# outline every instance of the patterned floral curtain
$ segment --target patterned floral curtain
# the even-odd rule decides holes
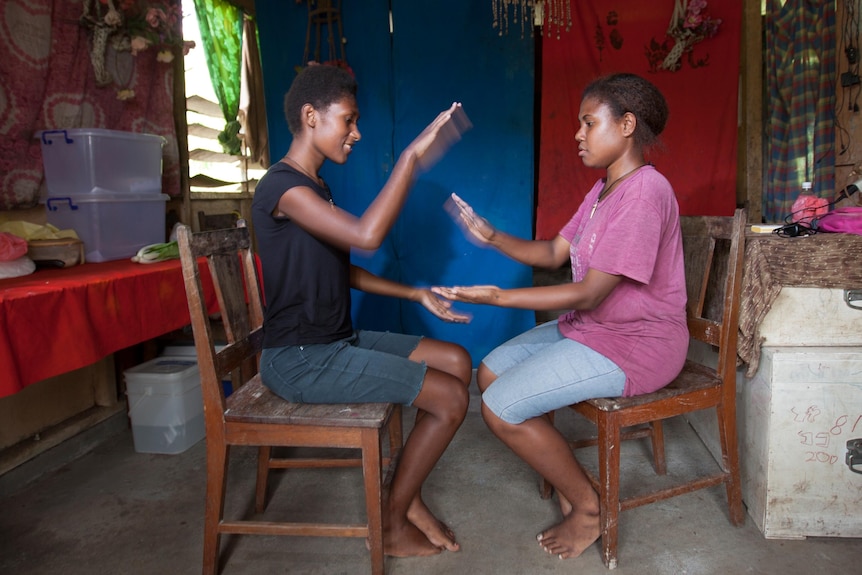
[[[95,0],[3,0],[0,12],[0,210],[34,208],[46,194],[38,131],[48,129],[99,128],[160,135],[164,137],[162,191],[170,195],[180,195],[179,161],[173,112],[174,55],[182,42],[174,42],[180,0],[154,0],[146,6],[158,5],[159,15],[147,22],[148,10],[141,9],[142,3],[125,0],[115,0],[112,5],[124,15],[121,23],[106,22],[107,5]],[[102,50],[94,51],[95,27],[111,26]],[[88,6],[91,18],[85,20],[82,15]],[[99,66],[98,76],[93,61]]]
[[[766,117],[768,170],[762,204],[763,215],[765,222],[781,222],[789,213],[804,181],[812,182],[815,195],[828,198],[834,194],[835,168],[834,133],[835,83],[835,0],[766,0],[766,81],[768,93]]]

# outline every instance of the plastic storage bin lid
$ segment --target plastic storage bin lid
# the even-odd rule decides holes
[[[195,345],[193,343],[188,345],[181,345],[183,344],[165,346],[163,351],[161,357],[185,357],[192,358],[197,362],[197,353]],[[217,344],[214,346],[216,352],[223,350],[226,345],[224,344]]]
[[[57,128],[55,129],[37,131],[34,135],[40,139],[44,144],[49,145],[51,141],[52,137],[58,137],[62,142],[65,138],[77,136],[86,137],[110,138],[131,141],[144,141],[153,143],[157,143],[162,147],[168,142],[163,136],[152,134],[100,128]]]
[[[124,371],[128,393],[151,393],[178,394],[200,386],[199,371],[196,360],[192,358],[176,357],[159,357]]]
[[[168,356],[169,357],[196,357],[196,348],[194,344],[184,345],[178,344],[180,345],[170,345],[165,347],[162,353],[162,357]]]
[[[64,195],[53,195],[49,194],[46,200],[46,206],[48,211],[56,211],[58,207],[64,204],[70,205],[70,209],[75,210],[74,204],[79,203],[105,204],[118,203],[134,203],[167,202],[170,198],[167,194],[157,193],[129,193],[117,192],[106,190],[98,190],[93,192],[83,193],[72,193]]]

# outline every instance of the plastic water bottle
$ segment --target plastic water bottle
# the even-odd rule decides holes
[[[815,196],[812,191],[812,182],[802,182],[802,190],[792,207],[791,213],[793,222],[805,224],[810,226],[813,220],[827,213],[828,211],[828,200]]]

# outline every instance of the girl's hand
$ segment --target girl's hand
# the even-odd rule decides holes
[[[419,289],[417,301],[438,318],[444,321],[455,323],[469,323],[472,318],[470,314],[457,312],[451,308],[451,302],[440,298],[435,295],[428,289]]]
[[[446,153],[451,146],[460,140],[462,134],[470,129],[472,125],[463,110],[460,103],[455,102],[446,110],[440,113],[435,120],[424,129],[404,151],[415,155],[419,167],[423,170],[428,170]]]
[[[433,293],[452,301],[457,301],[470,303],[495,305],[499,297],[500,287],[489,285],[482,286],[435,287],[430,288]]]
[[[445,208],[466,233],[481,244],[490,244],[495,236],[496,230],[486,219],[476,214],[472,207],[468,204],[456,194],[452,193],[450,199],[445,203]]]

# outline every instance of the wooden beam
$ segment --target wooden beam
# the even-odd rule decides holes
[[[229,3],[239,8],[249,15],[254,17],[255,11],[255,0],[228,0]]]
[[[95,406],[88,409],[42,431],[35,436],[28,438],[0,451],[0,476],[29,460],[92,427],[127,409],[126,401],[122,403],[118,402],[110,406]]]
[[[175,210],[179,221],[186,222],[190,221],[189,186],[189,166],[187,121],[185,109],[185,56],[182,50],[176,50],[176,57],[173,61],[173,91],[172,95],[173,109],[173,117],[176,134],[176,142],[178,150],[178,158],[180,178],[179,208],[169,208],[166,204],[166,211]],[[176,201],[171,203],[176,205]]]
[[[763,48],[762,35],[762,17],[760,11],[760,2],[743,2],[743,23],[741,57],[741,66],[740,107],[739,118],[741,122],[738,133],[738,158],[737,203],[747,208],[749,222],[760,223],[762,219],[762,198],[764,179],[763,140],[763,121],[762,106],[763,94],[762,71]]]

